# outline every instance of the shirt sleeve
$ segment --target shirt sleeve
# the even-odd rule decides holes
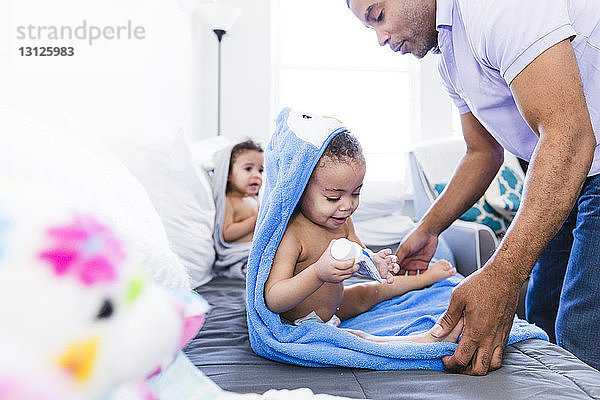
[[[457,93],[455,88],[449,76],[447,66],[442,55],[441,57],[440,55],[438,63],[438,69],[442,84],[449,95],[450,98],[456,107],[457,107],[460,115],[470,112],[470,108],[462,97]]]
[[[488,0],[478,1],[461,1],[461,12],[467,33],[475,55],[483,64],[499,71],[504,80],[509,84],[520,72],[544,51],[561,41],[576,35],[569,16],[566,0],[506,0],[500,1]]]

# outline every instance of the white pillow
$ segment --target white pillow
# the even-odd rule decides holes
[[[400,242],[415,226],[415,224],[410,217],[398,214],[391,214],[386,216],[363,220],[354,223],[356,234],[363,244],[367,246],[391,246]]]
[[[175,252],[185,267],[190,278],[192,287],[195,288],[211,280],[215,254],[212,237],[215,214],[215,208],[209,179],[205,171],[197,169],[193,164],[188,142],[183,131],[179,129],[174,132],[166,132],[162,130],[155,132],[148,132],[144,138],[139,137],[134,141],[123,139],[119,142],[110,143],[117,155],[139,180],[145,188],[163,223],[171,249]]]
[[[365,181],[361,191],[359,206],[352,217],[353,222],[364,221],[387,216],[401,212],[404,205],[404,201],[406,197],[406,192],[405,185],[399,181]]]
[[[97,151],[88,146],[82,145],[78,137],[54,130],[20,114],[7,110],[0,110],[0,176],[10,179],[49,185],[62,192],[82,207],[93,210],[97,216],[116,228],[135,249],[136,253],[142,255],[141,261],[156,282],[166,287],[186,289],[190,288],[189,278],[183,266],[169,247],[163,226],[143,187],[119,161],[107,151]]]
[[[190,143],[190,148],[192,155],[192,160],[194,164],[198,169],[202,169],[206,171],[210,171],[214,169],[213,157],[215,153],[233,143],[230,139],[224,136],[216,136],[194,141]]]

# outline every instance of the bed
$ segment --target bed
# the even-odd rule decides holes
[[[7,112],[0,114],[0,121],[3,150],[0,166],[2,178],[42,183],[63,190],[68,197],[78,199],[119,229],[140,255],[139,263],[146,267],[155,280],[168,287],[186,288],[189,274],[195,287],[210,279],[214,250],[211,242],[214,213],[210,213],[212,198],[206,176],[197,175],[183,134],[160,135],[165,142],[156,147],[166,150],[134,158],[153,164],[143,168],[143,186],[116,157],[93,143],[79,143],[82,139],[72,133],[53,130],[26,117]],[[600,374],[557,346],[538,340],[522,342],[508,348],[503,368],[484,377],[471,377],[435,371],[378,371],[343,368],[309,368],[272,362],[254,354],[249,345],[246,323],[244,281],[232,279],[215,278],[197,289],[212,305],[206,323],[197,336],[184,350],[193,363],[225,390],[241,393],[261,393],[271,389],[311,388],[313,392],[358,398],[385,399],[393,398],[462,399],[495,398],[516,399],[539,398],[589,399],[600,398]]]
[[[197,336],[184,350],[192,362],[204,373],[225,390],[241,393],[261,393],[271,389],[289,389],[308,387],[315,393],[323,393],[361,399],[389,399],[394,398],[413,399],[532,399],[536,398],[559,399],[600,399],[600,373],[582,362],[565,350],[553,344],[537,339],[532,339],[507,347],[503,367],[483,377],[466,376],[437,371],[414,370],[402,371],[379,371],[344,368],[309,368],[275,362],[257,356],[250,348],[246,324],[245,301],[245,282],[235,279],[216,278],[196,291],[205,297],[212,306],[204,326]]]

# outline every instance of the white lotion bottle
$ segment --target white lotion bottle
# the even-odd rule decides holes
[[[341,238],[334,241],[330,249],[332,257],[337,260],[346,260],[354,258],[355,263],[359,265],[358,273],[369,277],[380,282],[384,282],[380,275],[376,266],[368,251],[360,246],[360,245],[345,238]]]

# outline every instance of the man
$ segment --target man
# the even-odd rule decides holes
[[[448,309],[438,322],[439,337],[448,334],[463,315],[465,319],[463,335],[454,354],[442,359],[448,369],[468,374],[482,375],[501,366],[503,352],[516,308],[520,286],[532,273],[527,298],[527,319],[543,328],[561,345],[595,368],[600,369],[600,177],[600,148],[596,145],[600,132],[600,2],[596,0],[346,0],[350,9],[366,25],[375,30],[380,45],[421,58],[431,51],[440,53],[439,70],[445,86],[459,110],[467,151],[448,186],[397,251],[399,262],[406,271],[425,270],[436,246],[438,235],[483,195],[503,161],[503,147],[530,163],[520,209],[498,249],[483,268],[465,279],[453,292]]]

